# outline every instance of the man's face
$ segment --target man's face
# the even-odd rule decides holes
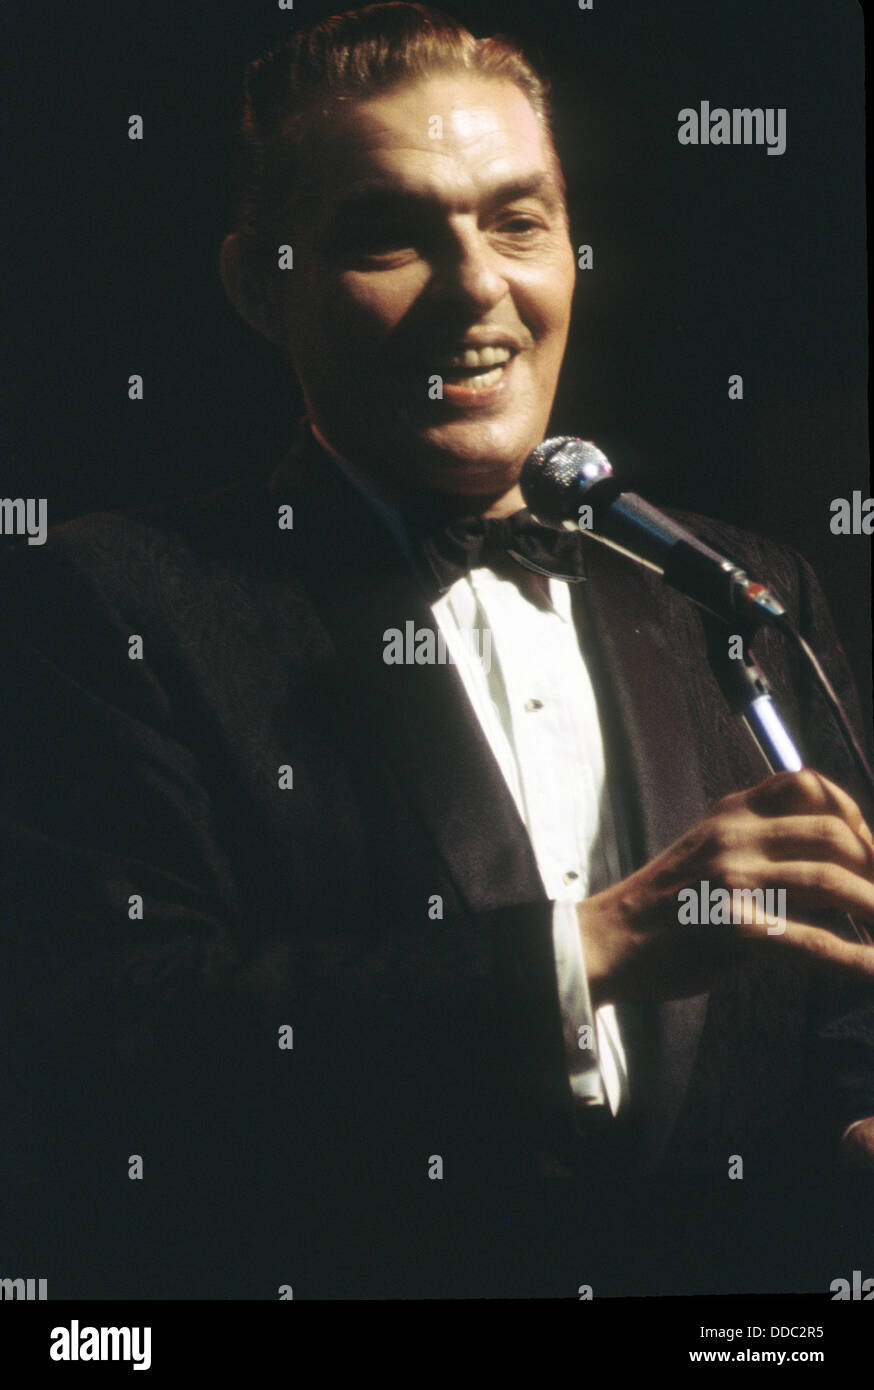
[[[280,273],[282,331],[316,423],[331,445],[384,478],[449,494],[498,496],[514,485],[525,458],[546,431],[568,330],[575,266],[552,149],[525,95],[511,83],[452,73],[436,75],[369,101],[350,103],[311,136],[301,182],[306,199],[290,205],[280,226],[293,232],[294,270]]]

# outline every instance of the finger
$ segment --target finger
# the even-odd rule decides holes
[[[720,800],[715,810],[722,811],[752,810],[756,815],[769,816],[785,815],[834,810],[836,803],[829,798],[828,789],[831,785],[827,779],[809,769],[802,769],[799,773],[783,772],[772,774],[754,786],[729,794]]]
[[[758,814],[768,816],[819,813],[838,815],[869,845],[874,846],[874,838],[856,802],[841,788],[820,773],[809,768],[796,773],[780,773],[774,775],[742,795],[748,808]]]
[[[779,890],[784,888],[794,914],[805,911],[835,910],[855,915],[874,923],[874,884],[840,865],[829,862],[782,862],[778,866],[763,860],[754,873],[749,873],[749,880],[758,885]]]
[[[839,803],[843,805],[844,809],[842,813],[848,825],[874,850],[874,834],[865,819],[858,805],[843,789],[836,787],[834,789],[838,797]]]
[[[847,941],[822,928],[792,920],[786,922],[784,932],[771,938],[780,943],[779,949],[785,950],[809,960],[830,966],[843,975],[858,980],[869,980],[874,987],[874,948]]]
[[[813,775],[818,778],[824,788],[836,802],[838,814],[842,817],[852,830],[862,838],[864,842],[874,849],[874,836],[855,800],[843,789],[816,771]]]
[[[748,844],[754,841],[767,858],[773,861],[831,861],[866,877],[874,876],[874,844],[863,838],[840,816],[823,814],[808,816],[784,816],[755,821],[749,828]]]

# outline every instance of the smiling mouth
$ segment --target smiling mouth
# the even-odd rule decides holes
[[[434,365],[447,387],[460,386],[472,391],[485,391],[499,383],[507,367],[515,355],[514,350],[504,346],[486,346],[478,348],[468,348],[447,356]]]

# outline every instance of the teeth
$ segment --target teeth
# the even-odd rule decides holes
[[[503,368],[502,364],[492,370],[481,373],[465,381],[463,385],[469,389],[476,391],[486,389],[495,384],[501,379]]]
[[[478,349],[470,348],[447,357],[448,366],[472,368],[482,366],[489,367],[508,361],[512,355],[510,349],[500,346],[488,346]]]

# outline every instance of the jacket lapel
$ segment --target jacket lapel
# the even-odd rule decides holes
[[[576,589],[576,612],[583,648],[596,686],[610,765],[617,773],[610,779],[619,820],[624,822],[628,873],[659,853],[706,813],[697,745],[685,695],[683,674],[670,647],[663,609],[657,602],[662,581],[631,561],[589,538],[586,553],[588,579]],[[665,1148],[687,1090],[706,1013],[707,993],[654,1006],[624,1006],[619,1012],[633,1057],[630,1075],[640,1165],[651,1167]]]
[[[293,504],[293,530],[282,542],[332,638],[340,661],[344,728],[337,733],[355,738],[359,750],[372,748],[390,767],[428,833],[465,907],[477,912],[546,899],[530,841],[454,665],[419,662],[386,663],[387,634],[396,632],[406,657],[424,654],[425,643],[436,643],[439,631],[426,597],[388,529],[327,456],[304,442],[274,474],[270,486],[274,501]]]

